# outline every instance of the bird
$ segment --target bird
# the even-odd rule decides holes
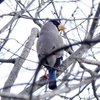
[[[51,20],[50,20],[43,25],[41,29],[39,38],[38,38],[36,46],[37,52],[37,54],[40,61],[41,59],[55,50],[56,50],[64,46],[64,43],[62,38],[59,33],[59,31],[67,29],[66,28],[66,27],[60,23],[60,22],[55,19]],[[49,80],[49,89],[53,90],[57,88],[56,77],[56,72],[55,68],[59,68],[60,63],[61,65],[61,59],[62,61],[63,57],[64,50],[62,50],[60,51],[55,53],[51,55],[46,59],[45,60],[43,63],[43,65],[47,68],[48,72],[48,75],[46,70],[45,74],[41,77],[44,77]]]

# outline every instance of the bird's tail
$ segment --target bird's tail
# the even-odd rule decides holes
[[[52,89],[53,90],[57,88],[56,77],[56,70],[52,68],[50,69],[49,70],[49,89]],[[64,58],[62,56],[56,59],[56,64],[55,62],[54,68],[58,68],[61,63],[61,60]]]
[[[49,89],[53,89],[52,90],[57,88],[56,79],[56,74],[55,70],[51,68],[50,70],[49,68]]]

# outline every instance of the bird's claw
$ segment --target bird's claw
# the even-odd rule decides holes
[[[57,70],[58,72],[60,69],[60,67],[58,67]]]
[[[44,74],[44,75],[40,77],[40,79],[43,78],[47,79],[48,81],[49,79],[48,75]]]

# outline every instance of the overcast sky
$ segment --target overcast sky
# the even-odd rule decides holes
[[[20,50],[21,44],[22,44],[26,41],[31,32],[31,30],[33,27],[37,27],[40,31],[40,28],[36,25],[34,24],[32,20],[24,19],[23,20],[22,18],[18,20],[17,24],[14,28],[10,35],[9,40],[4,47],[4,48],[9,49],[12,53],[16,52],[16,54],[20,55],[23,49],[23,46]],[[90,14],[91,0],[82,0],[82,2],[78,2],[74,3],[75,2],[69,3],[56,3],[56,7],[58,11],[58,13],[60,9],[62,5],[63,6],[62,13],[63,18],[70,18],[72,13],[73,13],[77,6],[80,8],[76,13],[76,17],[79,18],[84,18],[88,16]],[[0,65],[0,88],[2,88],[13,66],[13,64],[7,64],[5,63]],[[30,53],[27,59],[29,59],[33,61],[33,62],[26,61],[23,65],[23,67],[31,69],[35,69],[37,67],[38,63],[37,64],[38,60],[36,51],[36,47],[34,44],[33,49]],[[0,6],[0,15],[5,14],[7,14],[16,10],[14,8],[16,7],[15,3],[16,4],[14,0],[11,1],[12,3],[11,2],[10,4],[10,0],[5,0]],[[33,75],[33,70],[27,70],[23,68],[22,68],[15,83],[20,83],[29,82]],[[50,5],[40,14],[41,16],[41,18],[56,18],[52,14],[53,9],[51,5]],[[6,16],[2,18],[0,18],[0,28],[1,30],[12,17]],[[9,59],[13,54],[9,52],[5,51],[7,50],[2,49],[2,53],[1,51],[0,56],[2,58]],[[76,35],[75,32],[68,32],[68,37],[72,39],[79,40],[80,38],[77,33]],[[20,91],[25,87],[21,86],[19,87],[21,88],[16,87],[12,88],[11,92],[16,93],[22,92]],[[74,26],[73,22],[68,22],[68,24],[66,24],[67,29],[66,32],[73,28],[74,28],[75,24]],[[0,39],[3,38],[5,38],[8,33],[8,28],[1,34],[0,35]],[[38,0],[34,0],[36,1],[31,5],[30,10],[36,8],[37,6]],[[81,37],[81,39],[84,39],[85,36],[84,31],[83,29],[82,31],[80,27]],[[35,12],[36,11],[32,11],[31,13],[34,17]],[[99,1],[100,0],[95,0],[95,4],[97,4]],[[25,1],[26,0],[22,0],[23,4]],[[86,23],[85,22],[83,27],[85,27]],[[86,94],[88,94],[88,92],[86,89]],[[65,21],[62,21],[63,25]],[[95,9],[97,6],[98,5],[95,5]],[[16,57],[17,56],[13,56],[12,58]],[[17,53],[16,51],[19,49],[19,50]],[[58,0],[56,1],[60,1],[62,0]],[[85,14],[83,13],[81,12],[85,12]],[[38,90],[38,92],[36,94],[40,92]],[[74,100],[78,100],[77,98]],[[26,2],[25,6],[27,4]],[[78,66],[77,70],[79,68]],[[44,89],[43,86],[42,89]],[[64,55],[67,56],[69,55]],[[75,92],[74,90],[73,93]],[[68,0],[64,0],[66,1]],[[53,98],[52,100],[54,100]],[[80,24],[80,21],[79,22]],[[36,44],[36,41],[35,42]],[[77,47],[76,48],[77,50]],[[4,54],[6,55],[3,55]]]

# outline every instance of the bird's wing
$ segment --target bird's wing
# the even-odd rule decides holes
[[[64,46],[63,40],[62,39],[58,32],[57,28],[56,27],[56,26],[49,22],[47,23],[42,27],[41,31],[40,36],[37,42],[37,52],[41,52],[45,54],[48,54],[54,50],[58,49],[59,48]]]

